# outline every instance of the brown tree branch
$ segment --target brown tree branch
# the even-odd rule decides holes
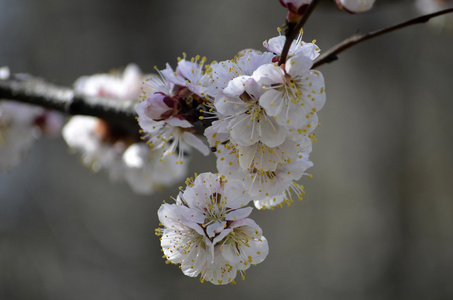
[[[329,63],[338,59],[337,55],[342,52],[353,46],[370,39],[392,32],[409,26],[417,24],[424,23],[428,21],[432,18],[443,15],[448,13],[453,12],[453,8],[449,8],[444,10],[429,14],[418,17],[392,26],[371,32],[362,35],[358,34],[352,36],[346,39],[340,43],[336,45],[320,56],[318,58],[313,64],[313,68],[316,68],[326,63]]]
[[[71,115],[87,115],[101,118],[112,124],[122,124],[130,126],[138,127],[135,117],[136,116],[135,109],[136,100],[124,100],[118,101],[118,99],[87,96],[75,93],[73,89],[56,85],[48,82],[42,79],[25,74],[16,74],[5,80],[0,80],[0,100],[13,100],[43,107],[62,112]]]
[[[293,40],[296,38],[299,33],[300,29],[304,26],[306,22],[315,8],[319,1],[320,0],[313,0],[304,12],[301,18],[297,23],[295,26],[289,26],[288,30],[290,31],[285,34],[286,38],[285,43],[279,60],[278,65],[285,63],[291,45]]]

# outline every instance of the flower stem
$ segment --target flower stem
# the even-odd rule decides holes
[[[313,0],[304,12],[300,20],[299,20],[295,26],[291,26],[289,27],[289,31],[285,34],[286,38],[285,42],[280,58],[278,62],[278,66],[286,62],[287,57],[292,41],[296,38],[299,33],[300,29],[304,26],[306,22],[315,8],[319,1],[320,0]]]
[[[399,23],[395,25],[364,34],[356,34],[346,39],[333,47],[323,54],[314,62],[313,67],[314,68],[318,67],[326,63],[329,63],[338,59],[337,55],[342,52],[349,48],[367,40],[401,29],[409,26],[417,24],[424,23],[428,21],[432,18],[440,16],[449,13],[453,12],[453,7],[448,9],[442,10],[437,12],[425,15]]]

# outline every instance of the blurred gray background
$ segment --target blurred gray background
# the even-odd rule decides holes
[[[357,46],[341,55],[339,61],[320,67],[326,79],[327,103],[319,115],[321,123],[311,157],[313,179],[303,178],[306,194],[303,201],[272,211],[254,211],[252,216],[261,227],[270,244],[270,254],[264,262],[248,271],[246,279],[235,285],[219,287],[184,276],[177,266],[165,264],[154,229],[159,225],[156,212],[162,201],[177,193],[177,186],[148,197],[134,195],[126,184],[110,184],[105,173],[94,174],[80,164],[78,156],[70,154],[62,139],[39,140],[22,165],[0,176],[0,299],[354,299],[453,299],[453,95],[453,32],[437,31],[426,25],[418,25]],[[277,1],[247,0],[204,1],[0,0],[0,66],[8,64],[13,72],[26,72],[69,87],[79,76],[103,72],[135,62],[147,73],[156,65],[162,69],[167,61],[175,67],[177,58],[184,50],[190,56],[208,56],[208,61],[228,59],[244,48],[262,49],[262,41],[276,35],[276,27],[283,24],[286,13]],[[352,16],[336,10],[330,2],[317,9],[305,27],[305,41],[315,39],[323,51],[357,31],[366,32],[416,16],[412,1],[378,1],[376,8],[367,14]],[[215,171],[215,158],[195,155],[190,172]]]

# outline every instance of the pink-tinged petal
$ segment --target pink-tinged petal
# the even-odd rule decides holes
[[[260,97],[259,101],[260,105],[264,108],[267,114],[271,116],[275,116],[278,115],[281,110],[284,109],[284,105],[281,92],[274,89],[269,89]]]
[[[218,234],[222,232],[226,226],[226,222],[224,221],[217,221],[213,223],[208,225],[206,228],[206,233],[209,238],[213,238],[216,234]]]
[[[228,121],[222,120],[217,120],[219,121],[214,121],[211,126],[205,129],[204,134],[206,137],[210,146],[212,147],[216,147],[221,143],[227,140],[230,138],[229,131],[227,127],[228,125]]]
[[[174,127],[190,128],[194,126],[188,121],[183,119],[180,119],[176,117],[172,117],[165,120],[164,119],[165,123],[166,123]]]
[[[259,98],[264,92],[263,86],[257,83],[254,78],[249,78],[245,83],[245,92],[253,98],[255,99],[259,99]]]
[[[319,110],[324,106],[326,99],[325,86],[324,79],[322,73],[316,70],[310,70],[310,81],[311,85],[308,89],[307,87],[307,92],[312,96],[310,100],[306,103],[317,110]]]
[[[261,66],[254,72],[252,76],[260,85],[269,86],[273,85],[274,84],[281,84],[285,83],[286,80],[284,71],[278,66],[274,64],[267,64]]]
[[[245,207],[243,208],[234,210],[226,214],[225,219],[229,221],[235,221],[243,219],[248,217],[252,211],[254,209],[251,207]]]
[[[216,260],[210,264],[204,269],[202,274],[202,278],[216,285],[223,285],[229,283],[235,279],[237,273],[237,269],[233,266],[228,263],[219,252],[216,248],[215,254]]]
[[[274,118],[269,116],[263,115],[260,120],[259,137],[260,141],[270,147],[276,147],[280,145],[284,142],[286,138],[286,134],[284,128],[284,127],[278,125]]]
[[[140,102],[136,107],[136,111],[138,115],[138,122],[141,128],[146,132],[152,132],[154,131],[156,127],[161,126],[163,125],[163,121],[156,121],[149,117],[146,112],[146,107],[147,107],[145,102]]]
[[[252,122],[249,114],[242,114],[230,121],[229,126],[231,126],[230,132],[231,138],[237,144],[246,146],[251,145],[255,143],[259,140],[256,132],[256,128],[254,122]]]
[[[214,104],[218,112],[222,114],[222,115],[229,116],[245,112],[246,108],[245,104],[239,97],[233,96],[228,95],[224,93],[219,93],[215,99]]]
[[[286,39],[285,36],[278,36],[273,38],[272,38],[267,41],[263,42],[263,46],[268,50],[278,55],[280,55],[284,45]]]
[[[251,200],[250,196],[246,193],[246,191],[243,186],[241,181],[237,180],[229,180],[226,182],[224,182],[224,188],[223,186],[224,191],[227,191],[227,196],[225,196],[225,200],[229,203],[226,206],[229,208],[236,209],[241,208],[247,205]]]
[[[223,257],[240,270],[246,270],[253,264],[257,264],[263,261],[267,256],[269,250],[267,240],[263,237],[261,228],[251,219],[242,219],[232,223],[230,227],[234,230],[235,236],[234,240],[227,237],[221,248],[221,252]],[[236,241],[241,240],[241,243]]]
[[[208,261],[209,256],[206,250],[203,249],[201,245],[193,245],[190,249],[187,256],[181,264],[181,269],[184,274],[191,277],[195,277],[198,276],[209,262]]]
[[[313,63],[313,61],[308,57],[302,54],[297,54],[289,59],[286,63],[285,66],[286,72],[292,77],[294,77],[302,74],[308,71],[312,67]]]
[[[228,83],[227,87],[223,91],[226,95],[238,97],[239,96],[245,91],[245,82],[251,78],[250,76],[241,76],[233,79]]]
[[[163,76],[164,76],[165,80],[172,83],[177,85],[184,86],[186,82],[184,78],[176,73],[168,63],[166,65],[166,69],[160,71]]]
[[[202,154],[206,156],[210,153],[210,149],[204,144],[202,140],[197,137],[193,134],[189,132],[185,131],[184,133],[183,131],[182,137],[185,143],[201,152]]]

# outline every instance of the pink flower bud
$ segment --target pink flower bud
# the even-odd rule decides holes
[[[301,17],[307,7],[311,2],[311,0],[280,0],[280,3],[289,10],[288,13],[287,17],[287,21],[291,23],[297,23],[297,22]]]
[[[178,101],[160,92],[156,92],[150,97],[146,99],[145,111],[146,115],[156,121],[163,120],[167,119],[177,114],[178,110]]]

